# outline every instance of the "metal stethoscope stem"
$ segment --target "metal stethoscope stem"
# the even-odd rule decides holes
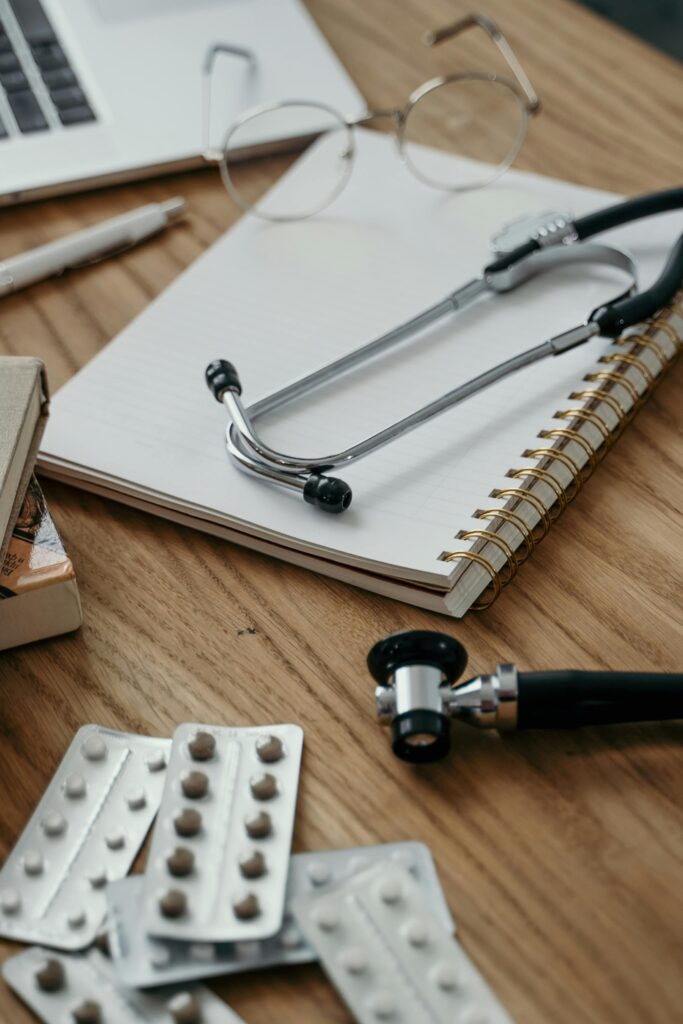
[[[561,354],[599,334],[614,336],[627,326],[653,314],[680,285],[683,274],[683,238],[678,241],[659,280],[647,292],[635,295],[637,271],[632,257],[615,248],[594,243],[576,244],[581,238],[630,219],[683,205],[683,189],[630,201],[572,224],[561,217],[539,232],[536,237],[490,264],[482,273],[434,305],[390,331],[246,408],[241,401],[241,385],[235,367],[220,359],[206,369],[207,382],[215,397],[225,405],[230,421],[225,437],[229,454],[241,469],[286,487],[302,491],[305,500],[326,511],[341,512],[350,504],[352,490],[341,480],[326,475],[331,470],[353,463],[496,383],[542,359]],[[487,294],[501,294],[516,288],[537,275],[564,265],[599,264],[627,273],[630,285],[609,303],[594,311],[583,324],[545,341],[493,367],[374,434],[341,451],[321,456],[288,455],[273,448],[258,434],[255,421],[370,361],[451,313],[462,310]]]

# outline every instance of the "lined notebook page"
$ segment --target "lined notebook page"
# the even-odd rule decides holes
[[[532,463],[519,458],[551,420],[609,344],[601,339],[517,374],[342,472],[355,494],[350,510],[339,516],[328,516],[304,504],[300,496],[245,475],[229,462],[224,449],[225,412],[204,386],[204,366],[215,357],[229,358],[240,371],[246,405],[411,317],[476,274],[491,257],[488,240],[501,224],[525,214],[556,209],[578,214],[603,206],[615,197],[514,171],[486,190],[456,196],[437,192],[413,179],[396,155],[392,138],[361,130],[356,167],[346,191],[324,215],[295,224],[269,224],[247,216],[208,251],[184,275],[56,395],[43,445],[43,466],[57,465],[85,478],[103,480],[126,492],[338,561],[445,589],[458,566],[438,560],[440,553],[463,545],[454,539],[459,530],[482,524],[470,518],[477,507],[491,506],[490,489],[504,485],[508,468]],[[559,270],[443,321],[387,355],[258,423],[267,442],[285,452],[314,457],[338,451],[506,358],[584,320],[592,309],[619,292],[624,278],[605,268]],[[636,253],[645,285],[657,274],[683,219],[669,215],[610,233],[610,239]],[[318,173],[314,146],[276,187],[303,192]]]

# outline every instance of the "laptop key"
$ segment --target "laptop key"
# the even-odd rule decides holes
[[[66,88],[51,90],[51,97],[58,110],[63,110],[78,107],[88,106],[87,99],[81,88],[77,85],[66,87]]]
[[[0,53],[11,52],[13,48],[11,42],[9,38],[0,27]]]
[[[93,111],[86,103],[80,106],[68,108],[58,111],[60,119],[63,125],[67,126],[94,121],[96,119]]]
[[[42,75],[44,82],[49,90],[61,89],[73,85],[77,85],[77,80],[73,71],[68,67],[63,67],[52,70],[44,71]]]
[[[5,72],[0,72],[0,83],[8,93],[10,92],[26,90],[30,89],[29,81],[23,71],[19,70]]]
[[[61,47],[56,43],[45,43],[32,47],[32,53],[36,63],[42,71],[47,71],[68,66],[68,61]]]
[[[21,133],[27,133],[47,129],[48,125],[36,98],[32,92],[28,91],[8,93],[7,98]]]
[[[40,43],[56,41],[56,36],[39,0],[9,0],[13,12],[25,36],[31,45]]]
[[[21,68],[20,62],[12,50],[0,54],[0,73],[18,70],[22,69]]]

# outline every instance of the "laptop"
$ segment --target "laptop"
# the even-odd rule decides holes
[[[227,55],[215,61],[211,131],[219,140],[234,119],[250,106],[287,99],[314,99],[328,103],[343,114],[358,114],[364,107],[363,100],[300,0],[0,0],[0,204],[8,204],[201,165],[203,147],[203,67],[208,48],[220,43],[253,51],[255,63]],[[266,148],[268,138],[255,140]]]

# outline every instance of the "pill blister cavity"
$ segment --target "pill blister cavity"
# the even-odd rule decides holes
[[[276,777],[269,772],[266,772],[253,776],[250,782],[250,787],[253,797],[258,800],[269,800],[276,796],[278,791],[278,786]]]
[[[298,927],[294,924],[290,924],[283,929],[279,937],[279,945],[286,950],[291,950],[299,948],[303,943],[303,936]]]
[[[214,961],[216,957],[216,948],[214,943],[206,942],[198,942],[189,944],[188,951],[190,959],[199,963],[210,963]]]
[[[239,863],[240,870],[242,875],[247,878],[254,878],[261,877],[266,872],[266,861],[264,855],[259,851],[251,851],[241,857]]]
[[[174,827],[177,834],[182,837],[187,838],[193,837],[197,835],[201,829],[202,821],[201,813],[191,808],[186,808],[177,815],[174,819]]]
[[[272,822],[269,814],[263,811],[259,811],[247,817],[245,821],[245,827],[248,835],[253,839],[264,838],[270,835],[272,830]]]
[[[129,809],[135,811],[143,809],[146,805],[147,799],[144,789],[140,788],[136,788],[129,792],[126,798]]]
[[[72,799],[80,799],[85,796],[87,788],[85,780],[81,775],[75,774],[67,777],[64,784],[64,791],[67,798]]]
[[[76,908],[70,912],[67,918],[67,922],[70,929],[77,930],[81,928],[85,925],[87,918],[85,911],[81,908]]]
[[[85,1000],[76,1007],[72,1012],[72,1019],[75,1024],[99,1024],[102,1020],[102,1013],[100,1004],[92,1000]]]
[[[451,964],[441,963],[435,966],[430,976],[439,989],[445,992],[454,992],[460,986],[460,979],[457,971]]]
[[[415,857],[412,852],[405,850],[396,850],[391,854],[391,859],[394,863],[413,874],[417,874],[417,866]]]
[[[159,901],[159,908],[163,916],[167,918],[174,919],[182,917],[187,911],[187,900],[186,896],[182,891],[175,889],[168,889],[162,896]]]
[[[150,956],[150,963],[155,970],[159,970],[165,968],[171,963],[172,955],[170,948],[164,945],[155,944],[153,951]]]
[[[56,959],[50,958],[41,962],[34,976],[37,985],[43,992],[56,992],[62,989],[65,984],[65,972],[62,963]]]
[[[18,891],[12,889],[8,889],[0,893],[0,908],[4,914],[10,916],[18,914],[21,908],[21,897]]]
[[[415,948],[422,948],[429,944],[430,938],[430,931],[426,924],[418,919],[415,919],[408,922],[404,930],[405,939]]]
[[[283,756],[284,751],[282,742],[277,736],[271,735],[260,736],[256,741],[256,753],[260,760],[265,763],[273,763],[279,761]]]
[[[352,875],[358,873],[368,867],[370,862],[366,856],[356,856],[349,861],[349,871]]]
[[[115,828],[105,833],[105,841],[106,845],[110,850],[115,851],[121,850],[125,845],[125,833],[119,828]]]
[[[172,1021],[176,1024],[202,1024],[203,1017],[200,1002],[195,994],[187,992],[181,992],[174,996],[168,1003],[168,1008]]]
[[[103,888],[107,885],[108,877],[105,867],[100,867],[91,872],[88,877],[88,881],[93,889],[98,890]]]
[[[25,874],[31,877],[35,877],[41,875],[44,869],[44,860],[41,854],[36,851],[30,851],[25,856],[23,860],[23,866]]]
[[[328,865],[321,861],[311,861],[307,866],[306,871],[307,877],[314,886],[321,886],[326,885],[331,881],[332,875],[331,870]]]
[[[330,932],[336,929],[339,924],[339,915],[336,909],[331,905],[323,905],[316,908],[313,915],[313,920],[317,927],[326,932]]]
[[[209,778],[204,772],[194,771],[186,774],[181,781],[181,786],[184,796],[189,799],[202,799],[208,793],[209,787]]]
[[[402,893],[402,888],[399,880],[394,878],[388,878],[379,883],[378,889],[379,895],[383,903],[390,905],[394,905],[401,901]]]
[[[260,913],[260,904],[257,896],[253,893],[246,893],[233,901],[233,911],[236,917],[240,920],[251,920],[257,917]]]
[[[166,754],[162,751],[157,751],[150,754],[145,758],[145,763],[149,771],[154,773],[164,770],[167,764]]]
[[[465,1008],[460,1019],[463,1024],[490,1024],[492,1018],[482,1007],[472,1005]]]
[[[376,1020],[383,1021],[395,1019],[397,1009],[395,1000],[392,994],[388,992],[381,991],[373,994],[369,999],[367,1005],[370,1012]]]
[[[348,973],[352,975],[358,975],[363,973],[367,967],[367,957],[364,951],[361,947],[348,947],[342,951],[339,957],[340,966]]]
[[[235,955],[238,960],[242,962],[249,961],[253,961],[257,959],[261,952],[262,947],[260,941],[256,940],[236,942],[234,948]]]
[[[107,747],[103,739],[98,734],[91,734],[84,742],[82,748],[83,756],[88,760],[92,762],[97,762],[101,761],[105,758],[107,751]]]
[[[52,812],[45,817],[42,822],[42,827],[45,834],[51,838],[57,838],[65,833],[67,826],[67,822],[63,815],[58,812]]]
[[[188,744],[188,748],[190,755],[193,760],[202,762],[210,760],[214,757],[216,748],[216,742],[215,738],[211,733],[202,730],[197,732]]]
[[[185,847],[176,847],[173,851],[167,858],[166,862],[169,873],[176,877],[185,877],[191,874],[194,870],[195,858],[193,852]]]

